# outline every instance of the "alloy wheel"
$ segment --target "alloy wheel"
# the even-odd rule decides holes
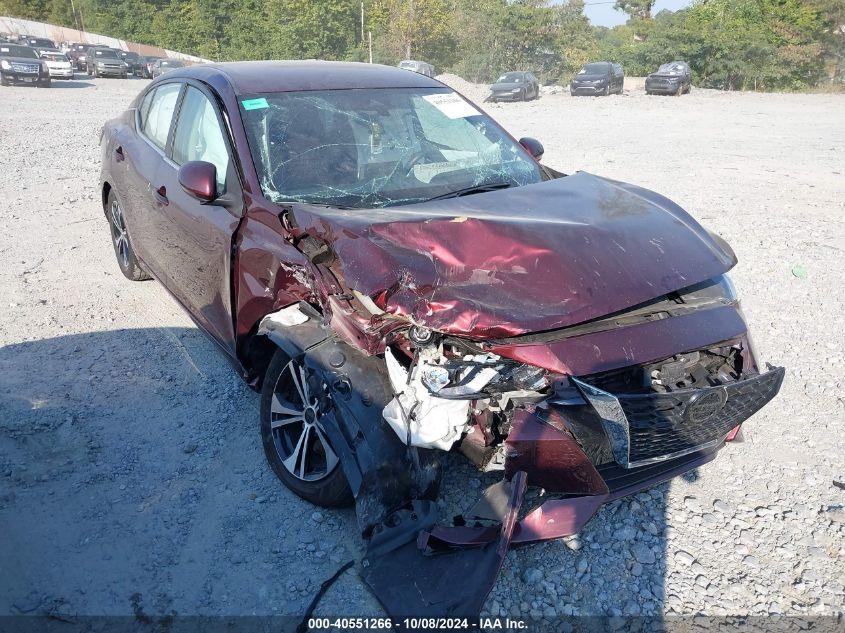
[[[331,445],[321,422],[331,405],[325,383],[297,361],[290,361],[281,373],[274,388],[270,408],[270,425],[274,443],[279,459],[290,474],[303,481],[313,482],[322,480],[331,474],[339,460]]]
[[[121,265],[125,268],[129,268],[130,264],[130,248],[127,230],[121,207],[117,200],[113,199],[110,209],[113,241],[120,260]]]

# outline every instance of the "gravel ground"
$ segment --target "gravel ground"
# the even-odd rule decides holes
[[[141,80],[83,80],[54,83],[54,89],[0,88],[0,221],[0,318],[0,614],[301,614],[322,581],[360,550],[352,511],[319,511],[286,491],[265,466],[257,429],[258,397],[242,384],[216,350],[156,283],[130,284],[115,265],[97,189],[99,128],[146,84]],[[843,392],[845,200],[845,96],[732,94],[697,89],[683,98],[648,97],[636,88],[619,97],[579,99],[549,88],[538,102],[484,105],[514,136],[536,136],[546,145],[546,163],[564,171],[583,170],[643,185],[672,197],[732,244],[741,260],[733,275],[763,360],[789,368],[781,395],[745,425],[747,442],[724,449],[715,462],[682,479],[605,507],[577,538],[511,551],[484,611],[536,618],[567,614],[832,614],[845,609],[845,493],[832,483],[845,473]],[[327,594],[316,613],[374,615],[381,610],[353,573],[346,573]],[[482,483],[467,464],[450,458],[443,516],[455,514],[473,501]],[[445,77],[472,98],[484,98],[484,89]]]

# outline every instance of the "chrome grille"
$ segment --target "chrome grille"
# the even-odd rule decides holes
[[[39,70],[39,64],[31,64],[15,62],[11,62],[11,67],[14,72],[23,73],[30,73],[37,74]]]

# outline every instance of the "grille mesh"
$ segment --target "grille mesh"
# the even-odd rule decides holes
[[[616,394],[628,421],[630,438],[629,461],[635,462],[671,454],[721,439],[733,428],[744,421],[768,402],[777,394],[783,379],[784,372],[781,367],[762,375],[726,385],[727,400],[720,411],[704,420],[690,421],[686,419],[685,413],[691,400],[711,390],[689,390],[666,394]]]

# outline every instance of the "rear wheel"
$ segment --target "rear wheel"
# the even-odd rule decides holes
[[[353,497],[336,452],[323,425],[328,416],[340,415],[333,403],[326,384],[321,375],[303,364],[299,359],[291,359],[281,350],[277,350],[267,370],[262,388],[260,426],[265,455],[273,471],[286,487],[305,500],[322,507],[335,507],[351,505]]]
[[[110,227],[113,245],[120,269],[124,276],[133,281],[143,281],[152,278],[144,271],[136,257],[132,248],[125,220],[123,209],[112,189],[109,194],[107,202],[107,214]]]

